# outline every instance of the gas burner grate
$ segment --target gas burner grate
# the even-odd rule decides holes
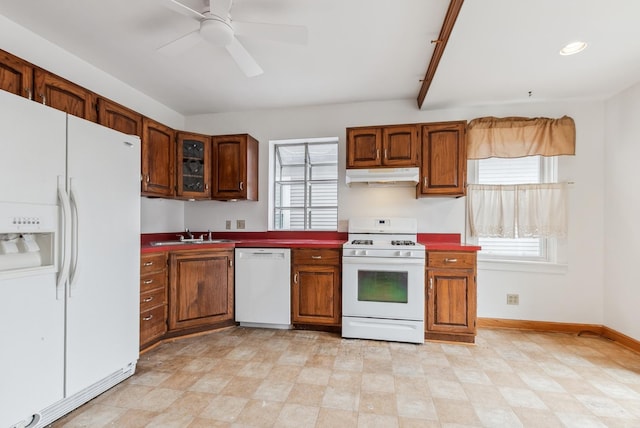
[[[357,245],[373,245],[373,241],[371,240],[354,240],[353,239],[352,244]]]
[[[393,245],[408,246],[415,245],[415,242],[410,240],[392,240],[391,243],[391,245]]]

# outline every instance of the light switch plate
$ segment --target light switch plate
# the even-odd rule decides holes
[[[228,230],[232,229],[231,228],[231,220],[226,220],[225,228]]]
[[[245,229],[245,220],[243,219],[241,220],[237,220],[236,223],[236,228],[239,229]]]

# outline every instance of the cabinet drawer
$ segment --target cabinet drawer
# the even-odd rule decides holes
[[[163,289],[166,288],[167,280],[167,274],[165,270],[157,272],[148,274],[141,276],[140,281],[140,292],[142,293],[147,292],[154,289],[161,288]]]
[[[476,252],[469,252],[429,251],[427,254],[427,267],[446,268],[461,268],[470,269],[475,268],[476,260]]]
[[[292,264],[298,264],[313,265],[317,264],[330,265],[340,265],[340,249],[328,249],[324,248],[320,249],[306,248],[304,249],[294,249],[292,252]]]
[[[165,334],[167,330],[166,319],[166,305],[163,305],[148,311],[141,312],[140,317],[140,344],[142,345],[152,340]]]
[[[164,305],[166,302],[166,288],[161,288],[140,295],[140,311],[141,313],[149,310],[159,305]]]
[[[140,271],[141,275],[145,275],[147,273],[159,271],[166,268],[167,264],[167,256],[166,252],[162,252],[158,253],[154,253],[144,254],[141,257],[140,267]]]

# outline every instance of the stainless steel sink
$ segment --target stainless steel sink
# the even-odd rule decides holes
[[[193,240],[185,240],[163,241],[154,241],[149,244],[152,246],[164,246],[183,245],[204,244],[227,243],[232,242],[236,242],[228,239],[221,239],[205,240],[195,239]]]

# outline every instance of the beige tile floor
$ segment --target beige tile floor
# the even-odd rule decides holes
[[[430,342],[420,345],[362,340],[348,340],[331,333],[304,331],[282,331],[239,327],[163,344],[142,355],[135,375],[55,423],[54,427],[428,427],[640,427],[640,355],[599,337],[498,330],[479,330],[476,346]]]

